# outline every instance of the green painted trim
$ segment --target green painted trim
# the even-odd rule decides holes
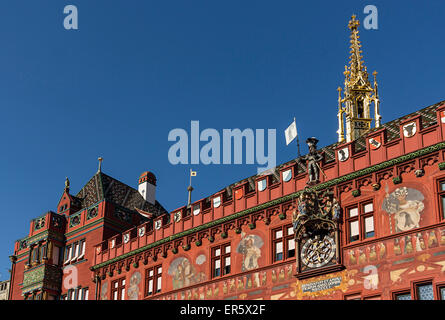
[[[293,199],[301,194],[302,190],[301,190],[294,193],[242,211],[196,227],[157,241],[120,256],[96,265],[91,268],[93,271],[108,265],[127,258],[127,257],[138,254],[142,252],[165,243],[191,234],[199,231],[213,227],[238,218],[282,203]],[[445,142],[440,142],[440,143],[418,150],[391,160],[386,161],[364,169],[359,170],[341,177],[316,185],[311,189],[318,190],[322,190],[339,184],[351,180],[355,179],[360,177],[407,161],[445,148]]]
[[[74,236],[71,238],[66,238],[66,242],[68,242],[80,237],[82,237],[90,232],[104,227],[105,226],[102,225],[98,226],[92,229],[87,231],[80,234],[78,234]]]
[[[27,246],[28,246],[45,238],[52,240],[64,241],[63,239],[63,235],[61,234],[57,234],[56,232],[48,230],[46,230],[41,232],[31,237],[25,238],[19,241],[27,240]]]
[[[68,238],[74,235],[80,231],[82,231],[95,225],[101,223],[106,223],[112,226],[119,228],[120,229],[115,231],[118,231],[126,228],[129,226],[122,225],[115,221],[107,217],[102,217],[92,222],[88,223],[81,227],[77,229],[65,234],[66,238]]]

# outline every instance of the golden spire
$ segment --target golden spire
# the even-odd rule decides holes
[[[358,80],[361,79],[365,82],[369,83],[368,79],[368,75],[364,64],[361,47],[362,47],[361,43],[359,39],[360,38],[358,28],[360,23],[354,14],[349,22],[348,27],[351,31],[350,40],[350,47],[349,70],[349,81],[351,86],[357,84]]]
[[[338,132],[338,141],[341,142],[345,141],[349,142],[358,138],[370,130],[372,121],[375,120],[375,128],[380,126],[379,102],[376,77],[376,72],[373,73],[374,77],[374,86],[371,85],[368,72],[363,60],[360,38],[358,28],[361,25],[354,14],[348,24],[348,28],[351,30],[350,39],[350,50],[349,65],[345,66],[345,70],[343,73],[345,77],[343,96],[341,94],[341,90],[339,90],[338,107],[339,108],[338,115],[339,127]],[[374,120],[371,116],[370,108],[372,103],[374,103]]]

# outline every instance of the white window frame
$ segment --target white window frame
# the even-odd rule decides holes
[[[79,244],[80,243],[76,242],[72,244],[73,250],[73,256],[70,261],[71,262],[75,261],[77,259],[79,250]]]
[[[72,252],[72,247],[73,249],[72,245],[68,245],[70,246],[66,246],[65,253],[66,255],[65,259],[64,264],[68,264],[71,260]],[[68,252],[68,254],[66,254],[67,250]]]
[[[77,258],[78,260],[82,259],[85,255],[85,249],[86,245],[85,244],[85,240],[81,240],[79,246],[79,250],[80,254],[78,258]]]

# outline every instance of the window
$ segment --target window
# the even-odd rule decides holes
[[[418,284],[415,286],[416,290],[416,296],[417,300],[434,300],[434,295],[433,286],[431,282],[430,283],[426,283]]]
[[[62,295],[60,299],[63,300],[88,300],[89,289],[87,288],[83,288],[79,287],[75,289],[69,289],[66,295]]]
[[[363,300],[382,300],[380,295],[374,295],[376,296],[372,296],[364,297]]]
[[[83,288],[81,289],[80,300],[88,300],[89,293],[89,289],[87,288]]]
[[[440,180],[438,186],[438,193],[440,201],[441,215],[441,219],[445,219],[445,180]]]
[[[211,258],[212,274],[212,278],[226,275],[231,272],[231,247],[229,242],[228,244],[224,244],[219,246],[213,247],[211,250]]]
[[[59,257],[60,253],[60,247],[56,246],[53,246],[52,259],[52,263],[56,265],[59,265],[60,255]]]
[[[353,242],[367,239],[375,236],[374,217],[373,202],[366,202],[364,203],[360,203],[350,207],[346,209],[346,213],[347,238],[349,243]]]
[[[121,278],[121,279],[116,280],[111,283],[111,299],[114,300],[125,300],[125,278]]]
[[[272,238],[273,248],[272,246],[273,254],[273,261],[275,262],[284,260],[295,257],[295,248],[294,231],[292,225],[286,225],[279,228],[272,230]]]
[[[70,289],[68,292],[68,300],[77,300],[77,289]]]
[[[78,260],[80,260],[84,258],[85,252],[85,240],[81,240],[79,246],[79,255]]]
[[[31,260],[33,264],[37,264],[39,261],[39,255],[40,251],[38,246],[36,246],[32,249],[31,253],[32,251],[32,256]]]
[[[77,259],[78,253],[79,244],[77,242],[73,244],[73,252],[72,256],[73,256],[70,261],[71,262],[75,261]]]
[[[414,291],[412,295],[411,291],[399,292],[394,294],[394,299],[397,300],[435,300],[434,294],[434,290],[432,282],[421,282],[423,283],[418,283],[414,285]]]
[[[411,300],[411,293],[409,292],[405,292],[403,293],[398,293],[394,295],[395,300]]]
[[[439,288],[439,292],[440,300],[445,300],[445,287],[439,287],[438,290]]]
[[[348,295],[343,298],[346,300],[361,300],[362,298],[361,299],[361,294],[351,294],[353,295]]]
[[[65,257],[64,264],[66,264],[70,262],[72,253],[72,246],[70,245],[65,248]]]
[[[84,258],[85,252],[85,239],[81,240],[73,243],[65,247],[65,257],[64,264],[66,264],[80,260]]]
[[[162,286],[162,266],[156,266],[146,270],[146,296],[148,296],[161,292]]]

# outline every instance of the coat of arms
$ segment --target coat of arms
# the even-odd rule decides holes
[[[373,150],[377,150],[381,145],[381,139],[380,137],[376,137],[374,138],[370,138],[369,140],[370,148]]]
[[[241,188],[236,190],[235,191],[235,197],[238,201],[239,200],[243,197],[243,189]]]
[[[193,215],[198,215],[200,212],[200,204],[196,204],[198,205],[193,206]]]
[[[415,122],[412,122],[403,126],[403,132],[405,137],[411,137],[415,135],[417,130],[417,127]]]
[[[258,181],[258,188],[260,192],[265,190],[267,186],[267,180],[265,179],[261,179],[263,180]]]
[[[218,208],[220,206],[221,202],[221,197],[219,196],[214,198],[213,199],[213,204],[214,208]]]
[[[286,182],[290,181],[292,177],[292,171],[293,170],[289,169],[283,172],[283,180]]]
[[[179,222],[181,220],[182,216],[182,215],[181,211],[178,211],[174,213],[174,220],[175,222]]]
[[[344,162],[342,161],[346,161],[349,157],[349,151],[348,147],[345,147],[345,148],[338,150],[338,157],[339,161]]]

